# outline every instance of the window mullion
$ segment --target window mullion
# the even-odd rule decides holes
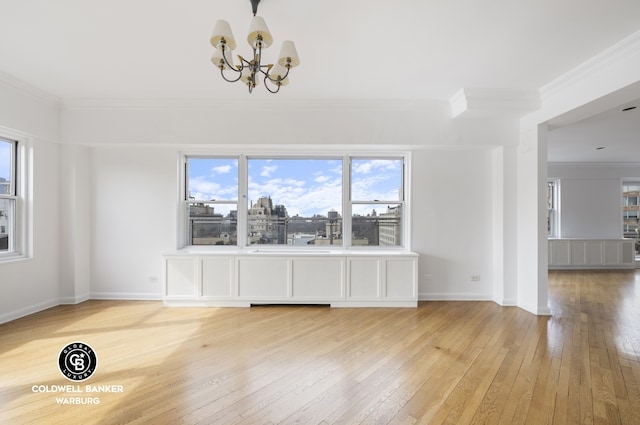
[[[352,243],[352,211],[351,196],[352,192],[351,183],[351,158],[347,155],[345,155],[342,160],[342,191],[343,197],[342,201],[343,209],[343,247],[350,247]]]
[[[242,248],[248,246],[248,210],[250,206],[248,204],[248,164],[246,155],[240,155],[238,158],[238,186],[237,233],[237,245]]]

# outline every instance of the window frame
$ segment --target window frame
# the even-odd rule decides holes
[[[360,250],[369,251],[373,254],[386,250],[406,252],[411,250],[410,228],[410,171],[411,153],[407,151],[373,151],[369,150],[352,154],[344,151],[328,150],[316,150],[309,147],[309,151],[283,150],[249,150],[245,153],[223,149],[214,151],[179,152],[179,193],[177,249],[190,251],[218,251],[229,252],[235,248],[269,252],[292,251],[308,252],[328,250],[329,246],[321,245],[298,246],[283,244],[249,244],[248,233],[248,211],[250,207],[248,196],[249,173],[248,166],[250,159],[279,159],[342,160],[342,224],[343,244],[331,246],[330,250]],[[237,245],[189,245],[188,230],[189,219],[185,203],[189,203],[188,196],[188,172],[187,165],[189,158],[220,158],[237,159],[238,163],[237,235]],[[402,161],[401,180],[402,200],[378,200],[377,203],[386,205],[390,203],[402,205],[402,216],[401,245],[394,246],[388,245],[352,245],[351,234],[352,211],[351,188],[351,159],[376,160],[394,159]]]
[[[191,203],[201,203],[206,206],[225,205],[235,205],[238,213],[240,209],[240,203],[239,198],[240,190],[240,161],[237,156],[229,155],[185,155],[183,160],[184,178],[182,183],[183,191],[182,199],[183,203],[181,209],[186,218],[184,225],[184,246],[193,247],[197,247],[208,246],[205,244],[190,244],[192,241],[192,225],[191,217],[189,213]],[[189,187],[189,159],[203,159],[226,160],[236,160],[238,163],[238,183],[236,199],[224,199],[204,200],[191,197]],[[237,243],[233,245],[225,245],[228,246],[239,246],[239,217],[236,215],[236,221]]]
[[[560,181],[557,179],[547,179],[547,189],[552,188],[552,192],[550,198],[547,202],[548,239],[554,239],[559,237],[560,231],[559,227],[560,219],[559,197],[560,185]],[[549,208],[549,202],[550,201],[551,205]]]
[[[622,200],[621,204],[622,214],[622,224],[621,229],[623,238],[629,238],[631,233],[634,233],[633,239],[637,241],[639,240],[640,236],[640,180],[636,179],[632,179],[628,180],[626,179],[621,182],[621,190]],[[635,216],[636,223],[635,224],[635,230],[629,230],[627,227],[626,221],[635,219],[631,216]],[[631,192],[638,192],[639,194],[634,196],[635,204],[627,202],[633,197],[626,197],[625,194]],[[635,186],[638,190],[624,190],[630,186]],[[636,214],[629,214],[630,211],[634,211]]]
[[[0,262],[14,259],[19,257],[24,256],[26,238],[24,210],[22,203],[23,193],[23,179],[25,181],[22,164],[22,142],[11,136],[0,135],[0,142],[5,143],[9,143],[11,147],[10,159],[10,175],[9,194],[0,193],[0,199],[7,201],[11,204],[10,208],[12,212],[9,220],[7,224],[8,245],[7,250],[0,252]]]
[[[401,209],[401,229],[400,233],[401,245],[381,245],[379,242],[378,245],[360,245],[364,248],[371,248],[375,247],[382,248],[396,249],[396,247],[403,247],[407,236],[405,229],[408,216],[405,205],[407,195],[404,188],[407,184],[407,176],[406,171],[407,165],[407,161],[405,157],[393,156],[377,156],[373,157],[369,155],[354,155],[349,157],[349,163],[348,168],[349,178],[348,197],[350,222],[349,237],[350,246],[354,246],[351,238],[352,234],[353,216],[353,205],[376,205],[387,206],[390,204],[398,205]],[[387,199],[354,199],[353,188],[353,160],[402,160],[401,172],[401,185],[399,189],[399,200]]]
[[[252,160],[284,160],[310,160],[337,161],[341,161],[342,176],[341,191],[342,195],[341,204],[344,210],[344,170],[345,164],[344,155],[321,154],[315,155],[285,154],[280,153],[276,154],[251,154],[244,156],[247,173],[246,174],[246,183],[245,190],[247,206],[242,210],[246,210],[247,216],[244,221],[246,228],[243,241],[244,243],[243,247],[250,247],[262,249],[299,249],[303,250],[326,249],[330,247],[323,245],[313,246],[303,246],[303,247],[285,244],[251,244],[249,241],[249,219],[248,212],[251,208],[250,201],[248,194],[249,190],[249,162]],[[346,247],[344,238],[341,245],[333,245],[330,248],[336,248],[340,249]],[[343,224],[344,222],[344,211],[341,211]]]

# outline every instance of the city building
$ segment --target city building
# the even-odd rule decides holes
[[[387,207],[386,211],[380,214],[379,213],[378,221],[379,231],[378,229],[379,244],[385,246],[400,246],[402,243],[402,219],[401,209],[398,205],[393,207]]]
[[[230,214],[226,217],[221,214],[215,213],[215,208],[213,205],[201,203],[189,203],[189,245],[231,245],[236,243],[237,239],[237,219],[234,215]]]
[[[0,252],[8,249],[9,239],[8,241],[9,218],[10,213],[9,208],[9,204],[0,198]],[[0,177],[0,194],[9,193],[9,182],[4,178]]]
[[[273,205],[271,197],[260,197],[251,207],[248,213],[248,230],[250,243],[265,244],[286,244],[287,230],[287,211],[285,205]]]

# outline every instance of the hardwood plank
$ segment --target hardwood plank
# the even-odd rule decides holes
[[[640,424],[640,292],[636,290],[640,275],[637,271],[553,271],[549,280],[551,317],[537,317],[514,307],[502,307],[490,302],[421,302],[417,309],[332,309],[324,307],[280,306],[235,309],[167,308],[158,302],[91,301],[73,306],[60,306],[0,326],[0,424],[250,424],[254,423],[311,424],[501,424]],[[34,393],[32,386],[74,385],[57,371],[57,356],[62,347],[73,340],[89,343],[98,355],[98,370],[84,385],[122,385],[123,393]],[[55,398],[99,398],[99,405],[58,405]]]

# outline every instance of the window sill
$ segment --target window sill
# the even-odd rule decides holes
[[[23,261],[32,259],[28,256],[24,254],[18,253],[7,253],[5,254],[0,254],[0,264],[6,264]]]
[[[393,248],[367,247],[347,248],[335,248],[331,249],[323,248],[311,249],[306,247],[299,249],[292,248],[258,247],[249,247],[245,248],[228,246],[227,248],[221,247],[186,247],[173,252],[165,253],[164,255],[176,256],[205,255],[223,255],[238,256],[242,255],[255,256],[345,256],[372,256],[419,255],[403,247]]]

